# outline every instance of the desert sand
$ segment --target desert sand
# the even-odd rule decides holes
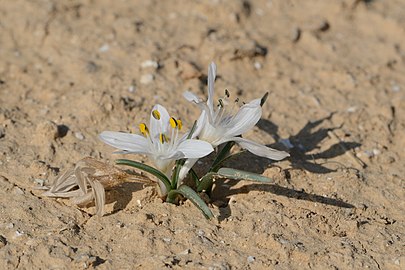
[[[0,9],[0,269],[298,269],[405,269],[405,153],[405,1],[308,0],[304,1],[281,0],[144,1],[58,1],[42,0],[20,1],[2,0]],[[107,193],[106,214],[102,217],[95,215],[94,203],[81,208],[68,200],[43,197],[41,187],[51,185],[55,179],[81,159],[90,156],[109,164],[125,156],[113,154],[114,149],[98,140],[98,133],[107,130],[138,133],[138,123],[147,121],[152,106],[158,103],[163,105],[189,129],[201,112],[181,96],[184,91],[192,91],[202,97],[206,96],[207,67],[212,60],[217,64],[216,94],[219,99],[227,88],[232,96],[246,102],[270,92],[260,123],[244,137],[291,153],[291,158],[275,162],[249,154],[244,154],[228,162],[226,166],[262,174],[274,180],[273,185],[223,179],[216,183],[210,206],[216,218],[208,221],[188,200],[178,206],[162,202],[154,187],[131,182],[124,183]],[[148,163],[149,159],[139,154],[124,157]]]

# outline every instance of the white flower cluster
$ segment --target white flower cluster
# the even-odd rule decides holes
[[[110,131],[104,131],[99,136],[102,141],[120,150],[116,153],[133,154],[143,154],[148,156],[153,162],[157,169],[171,179],[176,161],[185,159],[185,164],[181,167],[176,186],[181,186],[183,179],[198,159],[210,154],[214,148],[224,143],[233,141],[243,148],[256,155],[275,160],[280,160],[290,155],[286,152],[273,149],[241,137],[242,134],[253,128],[260,119],[262,114],[261,98],[257,99],[238,107],[238,101],[229,101],[229,92],[225,90],[225,97],[219,100],[218,106],[214,106],[214,83],[216,75],[216,65],[212,62],[208,69],[208,98],[206,102],[190,92],[183,93],[185,98],[198,106],[201,110],[201,114],[193,130],[180,134],[183,125],[181,121],[171,116],[163,106],[155,105],[151,111],[149,127],[144,123],[139,125],[141,135]],[[159,183],[162,196],[169,192],[165,184]]]

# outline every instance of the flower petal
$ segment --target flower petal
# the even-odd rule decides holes
[[[191,102],[200,103],[201,101],[201,99],[193,93],[188,91],[187,91],[183,93],[183,97],[187,99],[187,100]]]
[[[224,136],[228,137],[232,137],[240,135],[249,130],[253,128],[260,119],[262,114],[262,109],[260,105],[260,99],[255,99],[249,103],[242,106],[237,113],[233,118],[227,125],[229,127],[224,135]]]
[[[197,121],[196,128],[193,134],[192,133],[192,138],[196,138],[200,133],[204,127],[204,124],[205,126],[207,119],[208,121],[207,112],[204,110],[202,110],[201,114]]]
[[[291,156],[286,152],[273,149],[252,141],[239,137],[234,137],[234,138],[229,140],[229,141],[233,141],[239,144],[242,148],[246,149],[250,152],[258,156],[265,157],[274,160],[281,160],[289,156]]]
[[[210,143],[200,140],[190,139],[186,139],[188,140],[185,140],[179,144],[176,150],[182,154],[182,158],[200,158],[205,156],[213,152],[213,148]],[[177,154],[175,153],[174,152],[173,156]]]
[[[160,133],[165,133],[167,132],[170,118],[170,116],[166,108],[159,104],[158,104],[153,107],[153,108],[151,112],[150,119],[150,135],[154,140],[159,137]],[[160,117],[161,118],[157,119],[153,116],[153,113],[156,109],[159,113]]]
[[[148,146],[148,142],[146,138],[142,136],[134,134],[119,132],[107,131],[103,131],[99,136],[100,139],[107,144],[114,147],[125,151],[129,153],[149,154]]]
[[[211,113],[212,116],[213,112],[213,108],[214,90],[214,83],[216,76],[216,66],[212,61],[208,69],[208,80],[207,78],[208,86],[208,97],[207,104]]]

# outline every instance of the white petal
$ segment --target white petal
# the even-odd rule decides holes
[[[201,99],[193,93],[188,91],[187,91],[183,93],[183,97],[187,99],[187,100],[191,102],[200,103],[201,101]]]
[[[179,187],[183,182],[182,180],[185,178],[190,170],[198,160],[199,159],[187,159],[184,164],[181,168],[179,174],[179,178],[177,187]]]
[[[176,150],[182,153],[184,159],[185,158],[200,158],[205,156],[209,154],[213,151],[213,148],[210,143],[200,140],[190,139],[188,139],[180,143]]]
[[[107,144],[116,148],[132,153],[147,154],[148,152],[148,142],[146,138],[142,136],[134,134],[119,132],[107,131],[103,131],[99,136],[100,139]]]
[[[159,104],[158,104],[153,107],[153,108],[151,112],[150,119],[150,136],[154,139],[158,138],[160,133],[166,133],[169,124],[170,116],[166,108]],[[155,119],[152,114],[153,110],[154,111],[156,110],[158,111],[160,115],[160,119]]]
[[[216,76],[216,67],[215,63],[212,62],[209,67],[208,70],[208,80],[207,78],[208,86],[208,97],[207,104],[212,115],[213,113],[213,108],[214,90],[214,84]]]
[[[208,120],[207,116],[207,112],[204,110],[203,110],[198,120],[197,121],[196,128],[193,134],[192,133],[192,138],[196,138],[200,133],[204,127],[204,124],[205,126],[207,120]]]
[[[231,137],[240,135],[253,128],[260,119],[262,114],[262,109],[260,105],[260,99],[256,99],[247,104],[243,105],[236,114],[233,118],[228,125],[229,129],[226,132],[225,137]]]
[[[250,152],[258,156],[265,157],[274,160],[281,160],[291,155],[288,155],[290,154],[286,152],[273,149],[257,143],[240,137],[233,137],[235,138],[228,140],[230,141],[234,141],[239,144],[242,148],[246,149]]]

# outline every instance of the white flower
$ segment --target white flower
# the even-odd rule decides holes
[[[197,122],[196,134],[199,139],[209,142],[215,147],[223,143],[231,141],[235,142],[245,149],[256,155],[275,160],[280,160],[290,155],[286,152],[276,150],[257,143],[253,141],[242,138],[240,135],[253,128],[260,119],[262,114],[261,99],[256,99],[240,107],[236,113],[232,113],[239,100],[229,101],[230,96],[227,90],[225,92],[225,97],[219,100],[219,104],[215,110],[214,105],[213,98],[214,94],[214,84],[216,73],[216,66],[212,62],[208,69],[208,99],[206,103],[191,92],[184,92],[184,98],[195,103],[201,108],[202,112]]]
[[[213,151],[213,147],[207,142],[201,140],[191,139],[187,139],[187,132],[184,136],[179,136],[179,132],[182,128],[182,122],[170,116],[165,108],[160,105],[155,105],[151,113],[149,129],[146,124],[142,123],[138,126],[143,136],[135,134],[109,131],[104,131],[98,136],[102,141],[121,150],[123,150],[116,153],[128,154],[132,153],[139,154],[145,154],[153,161],[156,167],[170,178],[172,169],[176,160],[186,158],[197,159],[205,156]],[[164,186],[161,182],[160,187],[163,194],[167,193]]]

